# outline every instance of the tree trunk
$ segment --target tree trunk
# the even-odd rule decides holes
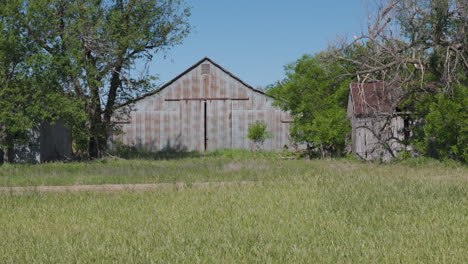
[[[100,125],[95,116],[91,116],[90,123],[90,135],[88,151],[89,157],[93,159],[102,157],[101,156],[100,141],[100,135],[99,135],[101,132],[99,128]]]
[[[97,87],[90,88],[91,92],[90,114],[89,118],[90,122],[90,136],[88,152],[89,156],[93,159],[102,157],[102,152],[105,151],[105,145],[103,124],[101,114],[101,108],[99,93],[99,88]]]
[[[104,116],[104,144],[107,144],[108,139],[112,136],[112,126],[111,119],[114,111],[115,101],[117,97],[117,91],[120,86],[121,86],[122,82],[121,78],[120,77],[120,73],[122,69],[122,65],[118,65],[113,71],[111,80],[110,85],[109,95],[108,95],[106,107],[104,111],[103,118]]]
[[[7,148],[7,161],[10,163],[15,163],[15,159],[14,146],[13,137],[11,135],[7,135],[6,138],[6,142],[8,147]]]
[[[101,115],[100,111],[95,111],[90,117],[90,137],[88,151],[90,158],[94,159],[102,157],[106,149],[105,127],[103,121],[102,123]]]
[[[4,134],[2,131],[3,131],[3,127],[1,123],[0,124],[0,166],[3,165],[4,161],[4,157],[5,153],[3,148],[1,146],[6,144]]]
[[[120,77],[120,73],[122,69],[122,66],[117,66],[113,71],[111,80],[110,84],[110,88],[107,101],[106,107],[104,113],[104,119],[105,123],[110,124],[111,118],[111,117],[113,113],[115,102],[117,95],[117,91],[120,86],[122,82]]]
[[[3,165],[4,161],[4,153],[3,149],[0,148],[0,166]]]

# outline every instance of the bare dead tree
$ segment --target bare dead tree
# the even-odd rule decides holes
[[[461,0],[382,0],[375,9],[375,14],[369,17],[367,32],[355,37],[351,42],[342,41],[338,46],[338,51],[335,55],[335,58],[351,63],[356,71],[349,73],[357,76],[358,80],[362,82],[377,80],[385,81],[388,87],[398,87],[405,90],[418,90],[425,91],[436,88],[443,92],[450,93],[453,85],[459,82],[459,74],[468,75],[468,2]]]

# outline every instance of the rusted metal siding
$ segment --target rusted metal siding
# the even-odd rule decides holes
[[[117,110],[120,122],[121,133],[117,133],[113,138],[113,142],[118,141],[126,145],[149,151],[157,151],[169,149],[191,151],[208,151],[227,148],[251,149],[251,143],[247,136],[247,127],[257,120],[264,120],[267,125],[267,129],[272,132],[274,138],[266,140],[263,146],[264,150],[281,150],[285,146],[291,147],[289,136],[289,124],[284,120],[292,120],[289,115],[272,105],[273,99],[250,87],[218,65],[208,59],[202,61],[158,92],[140,99]],[[123,115],[118,113],[129,107],[132,109],[127,119],[121,120]],[[209,65],[209,70],[204,65]]]

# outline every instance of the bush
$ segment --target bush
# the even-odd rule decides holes
[[[322,156],[338,156],[342,155],[348,138],[351,131],[351,127],[346,117],[346,109],[348,101],[350,77],[346,75],[345,66],[340,62],[328,60],[329,54],[325,53],[320,53],[315,55],[306,55],[285,67],[286,78],[271,87],[268,94],[276,98],[275,104],[285,111],[289,112],[293,118],[291,126],[291,139],[297,143],[307,143],[314,150],[309,153],[313,156],[319,151]]]
[[[415,144],[417,149],[429,157],[440,159],[451,159],[468,162],[468,87],[456,86],[453,95],[449,95],[442,93],[435,95],[430,95],[419,103],[417,112],[422,114],[420,118],[422,121],[420,126],[415,128]]]
[[[263,144],[266,139],[271,138],[272,138],[272,133],[268,131],[267,130],[267,124],[263,121],[258,120],[254,123],[249,125],[247,137],[251,140],[252,140],[254,144],[253,148],[257,150],[259,150],[261,145]]]

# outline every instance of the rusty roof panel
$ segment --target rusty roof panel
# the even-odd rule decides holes
[[[397,94],[396,89],[392,89],[388,87],[386,87],[385,82],[369,82],[365,83],[353,82],[350,85],[350,92],[352,100],[354,115],[359,116],[376,114],[383,113],[392,113],[394,110],[394,105],[397,100]]]

